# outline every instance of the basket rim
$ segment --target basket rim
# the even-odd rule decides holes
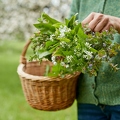
[[[52,80],[56,81],[60,81],[62,79],[69,79],[74,76],[74,77],[79,75],[81,72],[77,72],[74,74],[69,74],[64,77],[65,78],[58,77],[54,77],[42,76],[38,76],[30,74],[24,72],[23,69],[25,65],[26,64],[21,64],[23,63],[19,64],[18,69],[17,67],[17,71],[18,75],[27,79],[29,79],[33,81],[38,80],[45,81],[49,80],[50,81],[54,81]]]

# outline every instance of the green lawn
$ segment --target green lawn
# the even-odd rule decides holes
[[[25,45],[25,42],[15,41],[0,41],[0,120],[77,120],[77,113],[76,106],[76,102],[74,102],[74,103],[71,107],[64,110],[59,111],[55,112],[49,112],[37,110],[30,107],[26,101],[23,94],[20,81],[16,71],[19,64],[19,58],[24,45]],[[29,55],[30,53],[30,49],[28,53]]]

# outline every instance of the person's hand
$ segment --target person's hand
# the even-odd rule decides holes
[[[88,26],[92,31],[97,32],[101,32],[107,30],[111,29],[110,28],[110,27],[114,27],[120,34],[120,18],[114,17],[115,16],[106,15],[99,13],[92,12],[92,13],[88,15],[89,16],[85,18],[82,22],[82,26],[84,27],[84,25],[88,25]]]

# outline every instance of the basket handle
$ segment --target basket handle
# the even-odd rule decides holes
[[[27,62],[25,57],[29,44],[30,46],[31,40],[28,40],[23,49],[22,53],[20,57],[20,63],[25,64],[27,64],[25,63]]]

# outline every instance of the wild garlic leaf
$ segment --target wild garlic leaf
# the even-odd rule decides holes
[[[56,56],[64,56],[63,51],[63,49],[59,48],[58,48],[54,51],[53,55]]]
[[[52,47],[55,45],[57,44],[55,43],[59,43],[58,42],[54,40],[55,41],[47,41],[45,44],[46,49],[47,48]]]
[[[67,27],[69,23],[69,20],[65,18],[65,23]]]
[[[62,38],[56,38],[60,41],[63,41],[69,43],[70,41],[70,39],[64,37]]]
[[[52,31],[50,32],[55,32],[55,27],[48,23],[38,23],[33,25],[38,29],[43,32]]]
[[[69,28],[73,29],[74,27],[74,23],[76,19],[76,15],[78,14],[75,14],[75,15],[71,17],[68,23],[68,28]]]
[[[40,59],[47,56],[51,54],[49,51],[43,51],[45,52],[40,51],[38,52],[37,52],[39,59]]]
[[[78,24],[78,25],[74,27],[75,34],[77,34],[79,30],[81,27],[81,23]]]
[[[59,28],[61,27],[59,26],[64,26],[64,23],[58,22],[60,23],[56,23],[51,26],[53,26],[58,29]]]
[[[51,24],[59,23],[60,22],[55,19],[49,16],[45,13],[43,13],[41,17],[46,20]]]

